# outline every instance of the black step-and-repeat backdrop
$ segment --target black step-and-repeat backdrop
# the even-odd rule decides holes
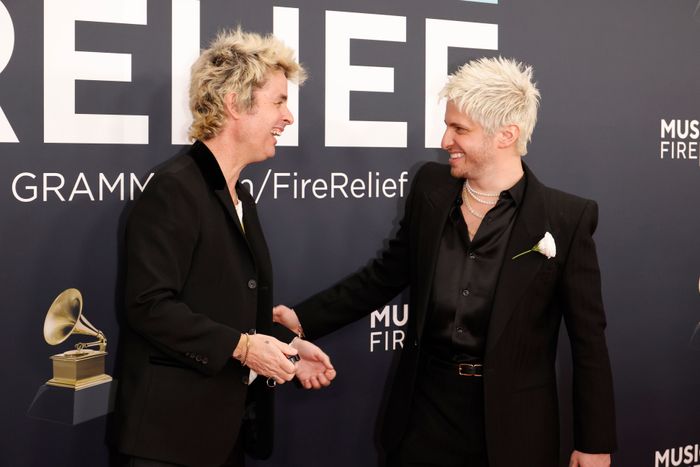
[[[106,416],[73,425],[31,417],[27,413],[39,388],[52,376],[50,356],[70,349],[79,339],[72,337],[57,347],[46,344],[42,335],[44,317],[56,294],[71,286],[83,291],[85,316],[108,336],[107,373],[113,374],[119,331],[121,226],[130,203],[148,182],[152,169],[183,147],[188,121],[186,94],[189,65],[219,29],[236,27],[277,34],[296,50],[311,74],[305,87],[289,89],[297,123],[285,132],[274,160],[246,169],[242,176],[257,201],[275,266],[276,302],[292,304],[365,264],[395,228],[413,174],[421,161],[446,159],[439,148],[443,108],[436,96],[447,74],[469,58],[498,55],[516,57],[533,65],[544,103],[526,161],[545,183],[599,201],[601,210],[597,236],[609,325],[608,338],[615,378],[620,447],[613,464],[625,467],[700,466],[700,337],[691,337],[700,320],[700,218],[697,204],[700,197],[700,5],[696,0],[482,1],[438,0],[205,0],[0,0],[0,283],[3,305],[0,326],[1,406],[0,466],[107,466]],[[398,297],[391,305],[319,342],[333,357],[339,376],[330,389],[309,393],[288,384],[278,389],[276,449],[271,459],[252,466],[377,466],[375,438],[387,375],[401,348],[408,310],[406,297]],[[564,449],[570,449],[570,411],[566,406],[571,369],[566,345],[562,345],[559,361]]]

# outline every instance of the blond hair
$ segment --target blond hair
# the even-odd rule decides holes
[[[225,122],[224,97],[232,91],[236,96],[236,109],[243,111],[250,111],[255,107],[254,90],[263,87],[271,72],[281,70],[290,81],[300,84],[306,79],[306,73],[303,67],[295,61],[294,51],[272,35],[262,36],[256,33],[245,32],[239,29],[221,32],[201,54],[192,67],[189,97],[189,103],[193,118],[189,133],[191,139],[207,140],[217,135]]]
[[[482,58],[468,62],[450,76],[447,83],[440,92],[440,96],[454,103],[461,111],[480,124],[489,135],[493,135],[501,128],[507,125],[517,125],[520,130],[520,135],[515,146],[521,155],[527,154],[527,144],[530,140],[537,120],[540,94],[536,86],[532,81],[532,67],[512,59],[498,58]]]

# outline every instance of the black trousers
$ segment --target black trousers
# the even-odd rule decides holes
[[[189,467],[183,465],[164,462],[156,460],[130,456],[124,456],[121,461],[121,467]],[[221,467],[245,467],[245,456],[243,444],[241,441],[241,437],[240,435],[227,459]]]
[[[398,450],[388,454],[388,467],[488,467],[485,439],[484,414],[483,377],[460,376],[455,368],[449,369],[445,363],[437,361],[432,357],[424,357],[420,362],[409,424]]]

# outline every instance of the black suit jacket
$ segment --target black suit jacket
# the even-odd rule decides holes
[[[604,334],[606,324],[601,295],[600,275],[592,236],[597,222],[597,205],[593,202],[546,187],[524,166],[527,178],[526,192],[509,240],[496,291],[488,329],[484,359],[485,423],[489,462],[492,467],[528,466],[537,467],[557,466],[559,457],[559,428],[555,360],[560,323],[564,319],[571,340],[574,379],[573,386],[575,448],[584,452],[599,453],[612,452],[616,446],[612,377]],[[462,186],[462,181],[451,177],[447,166],[428,162],[416,174],[397,233],[377,259],[356,274],[294,307],[309,337],[317,337],[364,316],[389,301],[406,287],[410,285],[410,305],[405,344],[390,394],[382,438],[386,449],[392,449],[398,444],[408,421],[423,333],[441,236],[449,211]],[[513,256],[534,246],[548,230],[557,244],[557,256],[551,260],[535,251],[512,261]]]
[[[244,233],[239,222],[223,175],[214,157],[204,144],[196,142],[186,153],[169,161],[154,176],[130,212],[126,230],[126,327],[122,329],[120,389],[116,414],[119,450],[125,454],[192,466],[217,466],[223,463],[232,449],[241,429],[246,402],[254,403],[257,430],[242,429],[250,447],[259,457],[269,455],[272,443],[272,393],[260,378],[248,388],[242,381],[249,371],[230,357],[242,333],[254,329],[269,334],[272,323],[272,272],[270,259],[252,196],[240,185],[236,188],[244,209]]]

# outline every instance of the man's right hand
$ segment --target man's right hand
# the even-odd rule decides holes
[[[301,324],[295,311],[287,306],[281,304],[273,307],[273,322],[280,324],[301,337],[302,331]]]
[[[233,353],[233,357],[245,364],[245,366],[251,369],[260,375],[273,378],[279,384],[292,380],[295,374],[295,367],[293,363],[288,360],[288,357],[298,354],[297,350],[271,336],[262,334],[252,334],[247,337],[242,335],[236,348]],[[247,338],[250,342],[245,342]]]

